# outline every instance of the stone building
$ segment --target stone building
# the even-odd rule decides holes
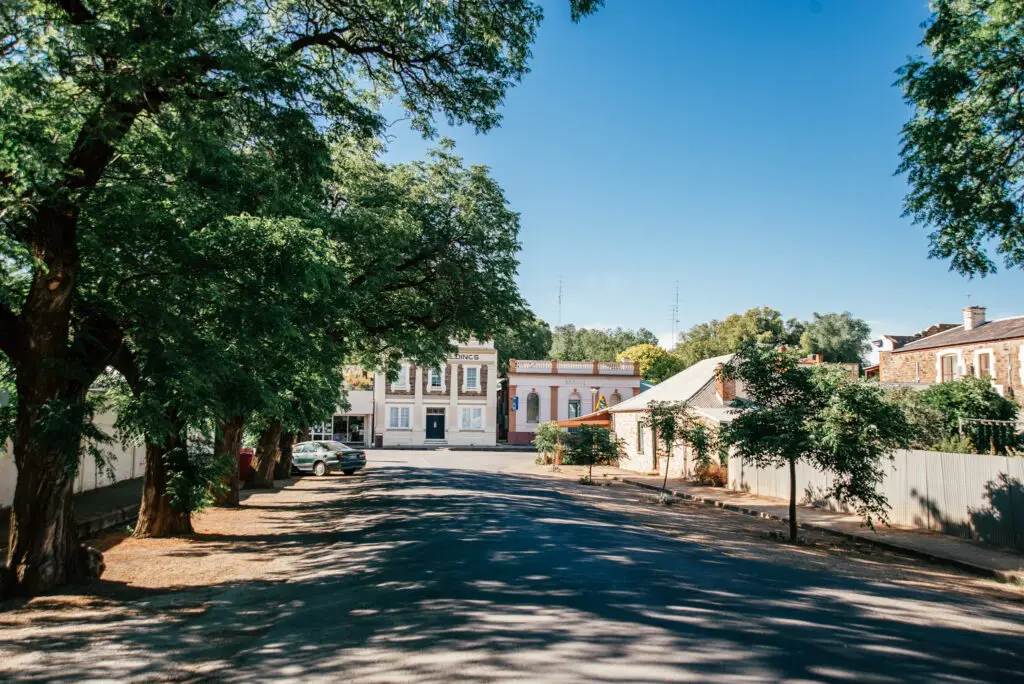
[[[640,377],[638,364],[629,361],[617,362],[539,360],[523,360],[511,359],[508,373],[508,444],[529,444],[534,438],[537,427],[542,422],[578,417],[594,412],[604,402],[604,406],[612,406],[640,393]]]
[[[494,446],[496,442],[496,417],[498,388],[497,353],[491,340],[483,342],[472,341],[458,345],[458,352],[449,358],[443,366],[436,368],[422,368],[403,361],[397,380],[389,381],[384,373],[376,374],[373,385],[375,444],[381,446],[455,445],[472,446]]]
[[[888,383],[921,383],[928,384],[952,380],[969,375],[991,378],[996,390],[1005,396],[1024,397],[1024,316],[988,321],[985,317],[985,307],[970,306],[963,309],[963,323],[934,334],[907,342],[889,351],[879,351],[879,380]]]

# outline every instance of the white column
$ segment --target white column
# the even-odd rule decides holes
[[[458,408],[458,400],[460,388],[459,377],[458,378],[460,364],[456,363],[451,363],[451,377],[449,386],[450,402],[446,425],[449,433],[456,435],[460,432],[460,422],[461,418]]]

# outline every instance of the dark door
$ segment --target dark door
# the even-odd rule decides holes
[[[426,417],[427,422],[426,427],[426,439],[444,439],[445,433],[445,416],[442,414],[431,414]]]

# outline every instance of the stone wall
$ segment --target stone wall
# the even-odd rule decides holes
[[[880,381],[885,382],[912,382],[933,383],[940,382],[938,360],[939,355],[954,354],[956,359],[955,372],[957,377],[976,373],[976,352],[990,350],[993,358],[993,377],[995,384],[1007,388],[1012,388],[1016,396],[1024,396],[1024,381],[1021,374],[1024,363],[1021,338],[968,344],[954,347],[945,347],[915,351],[880,352]]]

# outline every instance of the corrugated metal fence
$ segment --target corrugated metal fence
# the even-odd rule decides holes
[[[967,538],[977,538],[991,543],[1024,550],[1024,458],[984,455],[946,453],[913,450],[897,452],[894,461],[886,466],[886,476],[879,489],[890,503],[890,523],[927,529]],[[789,469],[761,469],[749,463],[745,464],[735,455],[729,459],[729,485],[731,489],[762,495],[789,499]],[[840,511],[848,509],[823,495],[830,485],[831,476],[800,462],[797,468],[797,486],[800,503]]]

